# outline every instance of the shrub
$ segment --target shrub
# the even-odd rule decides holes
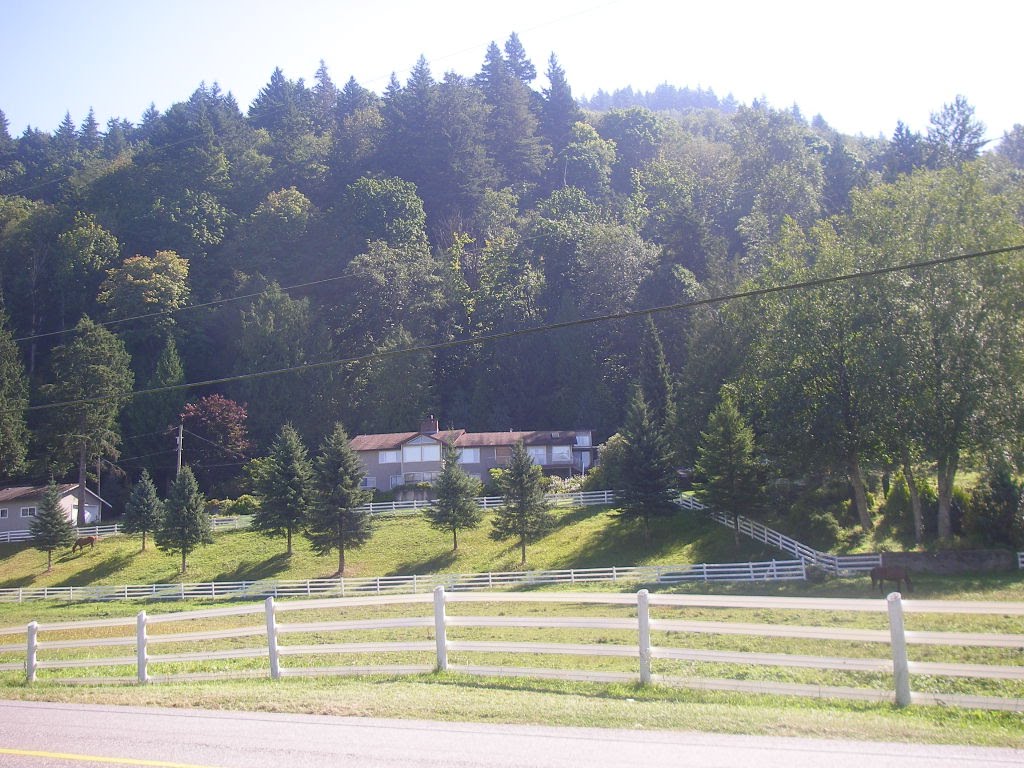
[[[245,494],[240,496],[235,500],[228,503],[223,513],[224,514],[243,516],[250,516],[255,514],[258,510],[260,506],[259,500],[251,495]]]
[[[982,481],[963,502],[963,532],[985,546],[1024,547],[1024,500],[1024,483],[1016,482],[1009,464],[1006,460],[996,460],[988,469]]]

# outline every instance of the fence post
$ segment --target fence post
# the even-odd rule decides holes
[[[637,592],[637,604],[639,639],[639,652],[640,682],[643,686],[651,683],[651,653],[649,611],[649,593],[647,589],[643,589]]]
[[[27,631],[27,657],[26,670],[28,683],[33,683],[36,681],[37,661],[37,642],[38,624],[35,620],[28,624]]]
[[[437,662],[436,667],[437,671],[446,671],[448,667],[446,625],[446,604],[445,591],[443,585],[438,585],[434,590],[434,608],[436,651]]]
[[[137,674],[138,682],[144,684],[148,682],[148,660],[147,647],[148,643],[147,630],[147,617],[144,610],[137,613]]]
[[[911,695],[901,593],[895,592],[887,595],[887,602],[890,630],[896,705],[901,707],[908,706],[911,702]]]
[[[265,601],[265,608],[270,669],[272,679],[276,680],[280,678],[280,667],[278,641],[275,608],[273,596],[268,596]]]

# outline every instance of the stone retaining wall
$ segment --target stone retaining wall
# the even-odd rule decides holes
[[[1018,569],[1016,553],[1005,550],[945,550],[936,552],[882,552],[882,563],[886,566],[903,566],[913,573],[958,574],[965,573],[1010,571]]]

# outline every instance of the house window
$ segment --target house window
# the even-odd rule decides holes
[[[551,459],[552,463],[561,463],[566,464],[571,463],[572,455],[571,447],[569,446],[555,445],[557,446],[552,446],[552,455]]]
[[[36,507],[22,507],[20,511],[20,515],[22,518],[35,517],[36,515]]]
[[[404,446],[402,450],[402,458],[405,463],[440,461],[441,456],[439,444],[431,445],[414,445]]]
[[[400,463],[401,459],[401,452],[397,450],[378,451],[378,464],[385,464]]]
[[[578,434],[576,437],[576,444],[581,447],[591,447],[591,438],[590,434]]]
[[[459,455],[459,464],[476,464],[480,463],[480,448],[465,448],[460,450]]]
[[[7,519],[9,515],[8,514],[8,509],[4,508],[0,508],[0,519]]]
[[[546,464],[546,448],[542,446],[540,447],[528,447],[527,451],[530,457],[535,464],[542,465]]]
[[[360,488],[367,489],[376,489],[376,478],[369,476],[364,476],[360,483]]]

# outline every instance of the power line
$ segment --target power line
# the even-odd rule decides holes
[[[610,321],[629,319],[723,303],[739,299],[756,298],[790,291],[814,288],[916,269],[924,269],[997,255],[1024,251],[1024,244],[900,264],[861,271],[754,289],[689,301],[547,324],[521,329],[392,350],[378,351],[358,356],[248,373],[194,382],[135,391],[126,395],[111,395],[27,407],[26,411],[37,411],[141,396],[224,384],[269,377],[289,373],[370,362],[414,353],[433,352],[469,346],[486,344],[506,339]]]
[[[249,458],[242,453],[226,447],[212,441],[187,429],[183,429],[183,431],[191,436],[211,445],[238,458],[247,459]]]

